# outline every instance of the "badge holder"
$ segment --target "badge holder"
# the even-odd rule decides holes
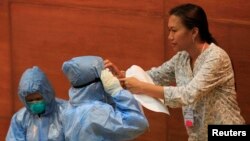
[[[186,109],[184,113],[184,118],[186,128],[187,127],[192,127],[194,124],[194,114],[193,109],[189,107],[189,108]]]

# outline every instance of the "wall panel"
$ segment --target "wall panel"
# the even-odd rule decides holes
[[[0,130],[0,139],[3,141],[4,141],[7,133],[8,128],[9,128],[10,119],[8,118],[0,117],[0,121],[1,125]]]
[[[28,67],[36,64],[48,70],[58,70],[54,72],[48,72],[57,80],[64,77],[61,74],[61,66],[64,60],[68,59],[75,56],[86,55],[101,55],[108,58],[109,56],[116,60],[130,62],[136,61],[136,63],[146,66],[160,62],[164,57],[160,53],[164,50],[163,43],[163,20],[159,17],[146,17],[116,14],[82,9],[76,9],[35,5],[25,4],[12,4],[11,7],[12,37],[13,43],[12,48],[12,52],[15,57],[13,61],[15,69],[14,67],[15,85],[19,80],[18,76],[20,76],[23,70]],[[152,46],[154,46],[155,52],[152,52]],[[147,58],[149,62],[145,62],[145,58]],[[58,94],[62,96],[66,94],[60,93]],[[124,60],[126,56],[130,56]],[[55,84],[57,85],[58,80]]]
[[[12,86],[11,79],[11,59],[10,48],[9,43],[10,45],[9,36],[9,19],[8,8],[8,4],[6,0],[0,0],[0,67],[1,65],[0,74],[0,124],[0,140],[5,140],[6,133],[9,126],[10,118],[12,116],[13,112],[13,98],[11,94],[12,93],[11,84]]]

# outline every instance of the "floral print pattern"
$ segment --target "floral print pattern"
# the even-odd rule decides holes
[[[208,48],[199,55],[195,62],[193,70],[191,68],[189,54],[185,51],[179,52],[168,61],[162,64],[161,66],[152,68],[151,70],[147,71],[157,85],[164,86],[165,105],[172,107],[182,107],[183,112],[188,108],[192,108],[194,115],[194,125],[191,127],[186,127],[189,137],[189,141],[207,141],[207,126],[210,124],[244,124],[245,122],[243,118],[240,114],[240,110],[236,100],[236,96],[234,74],[230,58],[224,50],[212,43],[211,43]],[[170,86],[170,84],[175,82],[177,86]]]

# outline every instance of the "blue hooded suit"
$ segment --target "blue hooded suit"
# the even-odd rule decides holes
[[[55,99],[55,93],[46,76],[39,68],[35,66],[35,67],[27,69],[23,74],[19,83],[18,95],[20,99],[25,106],[13,115],[9,129],[7,134],[6,141],[64,141],[64,136],[62,128],[61,119],[61,115],[62,109],[66,106],[66,102],[60,99]],[[28,107],[27,103],[25,99],[26,96],[33,93],[40,93],[46,103],[45,112],[39,116],[37,114],[33,114]]]
[[[72,86],[69,91],[69,104],[63,114],[63,125],[66,141],[116,141],[131,140],[137,137],[143,133],[148,127],[148,122],[140,108],[137,102],[128,90],[121,90],[112,97],[104,91],[104,88],[100,80],[100,76],[101,72],[104,68],[103,59],[99,57],[95,56],[83,56],[81,57],[77,57],[65,62],[64,63],[62,68],[64,73],[70,81]]]

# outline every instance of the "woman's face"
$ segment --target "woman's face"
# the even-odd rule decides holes
[[[25,100],[28,102],[38,101],[43,100],[43,97],[38,93],[33,93],[28,95],[25,97]]]
[[[172,46],[175,51],[189,50],[187,49],[193,44],[192,35],[192,30],[187,29],[182,23],[180,17],[173,15],[172,14],[169,18],[168,24],[169,34],[168,38],[170,42],[171,48]]]

